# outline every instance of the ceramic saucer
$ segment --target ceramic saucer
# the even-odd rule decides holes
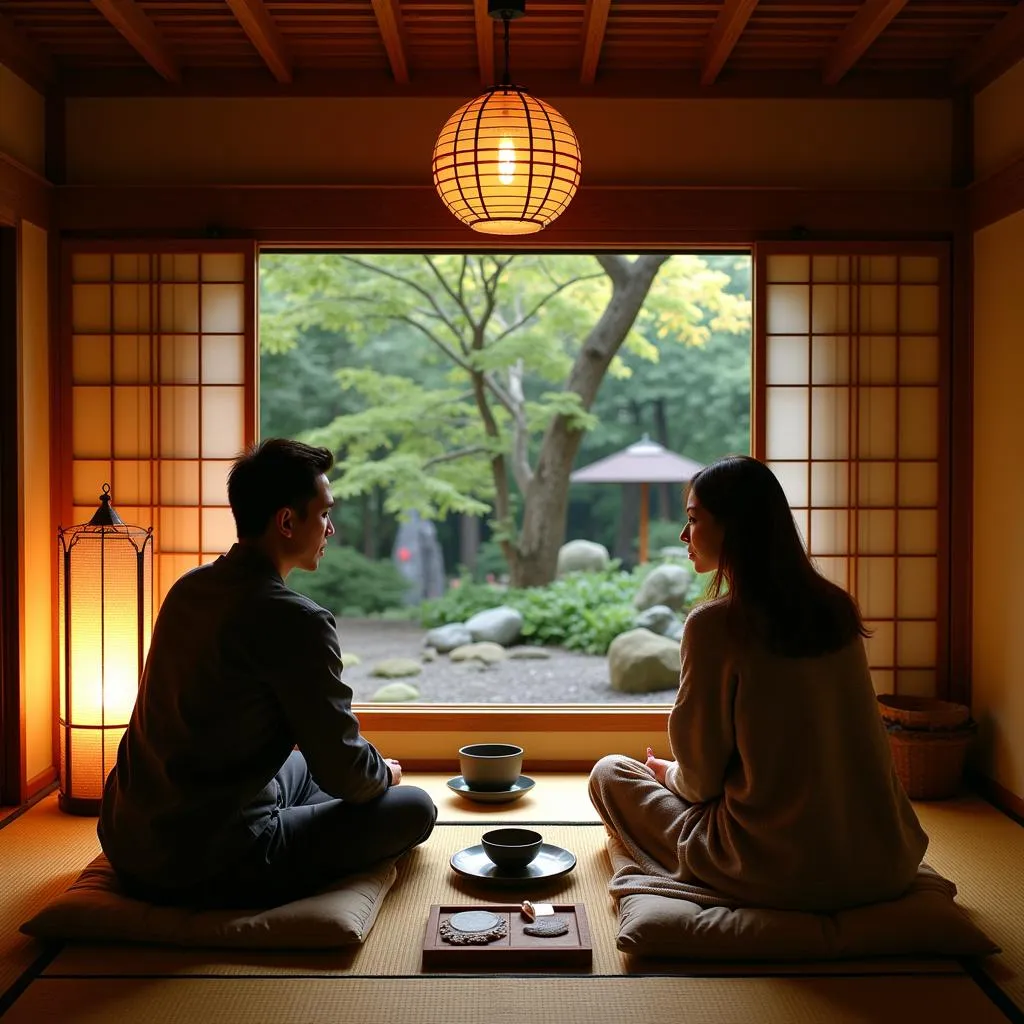
[[[507,789],[493,791],[477,790],[470,788],[461,775],[448,780],[447,785],[450,790],[474,802],[498,804],[515,801],[530,791],[535,785],[534,780],[522,774],[515,783]]]
[[[512,870],[499,868],[486,855],[481,845],[475,845],[459,851],[452,856],[450,864],[455,872],[465,877],[485,880],[499,884],[513,884],[553,879],[570,872],[576,864],[576,856],[569,851],[553,844],[544,843],[535,859],[524,868]]]

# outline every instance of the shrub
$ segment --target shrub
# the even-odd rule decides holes
[[[379,613],[402,606],[409,583],[389,560],[374,561],[352,548],[329,544],[316,572],[297,569],[289,575],[288,585],[342,617],[358,617]]]
[[[421,624],[427,629],[453,622],[463,622],[478,612],[504,603],[509,591],[502,587],[484,583],[476,583],[465,573],[442,597],[424,601],[420,607]]]
[[[574,573],[563,577],[546,586],[526,589],[508,589],[464,580],[441,598],[426,602],[421,607],[421,622],[427,629],[450,622],[464,622],[477,612],[502,604],[515,608],[523,615],[522,637],[528,644],[560,646],[568,650],[604,655],[614,637],[631,628],[636,612],[632,602],[642,580],[653,568],[648,563],[627,574],[614,566],[602,572]]]

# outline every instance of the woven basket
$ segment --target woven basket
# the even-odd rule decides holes
[[[884,694],[877,697],[882,717],[887,724],[896,725],[906,729],[930,731],[956,729],[965,724],[969,717],[969,708],[965,705],[953,703],[932,698]]]
[[[896,772],[909,798],[924,800],[940,800],[954,795],[959,787],[963,772],[967,749],[976,731],[975,723],[969,722],[957,729],[944,731],[924,731],[894,727],[889,729],[889,740]]]

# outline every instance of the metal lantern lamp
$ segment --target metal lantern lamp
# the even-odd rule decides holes
[[[459,220],[478,232],[497,235],[532,234],[547,226],[563,212],[577,191],[581,170],[580,148],[572,128],[557,110],[510,82],[509,71],[509,21],[525,15],[525,0],[488,0],[488,13],[504,25],[504,71],[502,82],[458,109],[443,126],[434,148],[432,167],[434,184],[444,204]]]
[[[59,736],[60,758],[59,807],[70,814],[98,814],[105,779],[115,762],[118,746],[133,709],[152,630],[152,529],[125,525],[110,503],[110,485],[104,484],[98,509],[88,523],[67,528],[58,527],[58,611],[60,698]]]

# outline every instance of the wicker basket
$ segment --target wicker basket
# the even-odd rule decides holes
[[[877,697],[883,720],[888,724],[895,725],[905,729],[930,731],[956,729],[964,725],[969,719],[969,708],[965,705],[948,702],[932,698],[884,694]]]
[[[976,731],[975,723],[967,722],[958,729],[943,731],[925,731],[895,727],[889,728],[889,740],[896,772],[909,797],[913,799],[928,800],[944,799],[956,793],[962,777],[967,749]]]

